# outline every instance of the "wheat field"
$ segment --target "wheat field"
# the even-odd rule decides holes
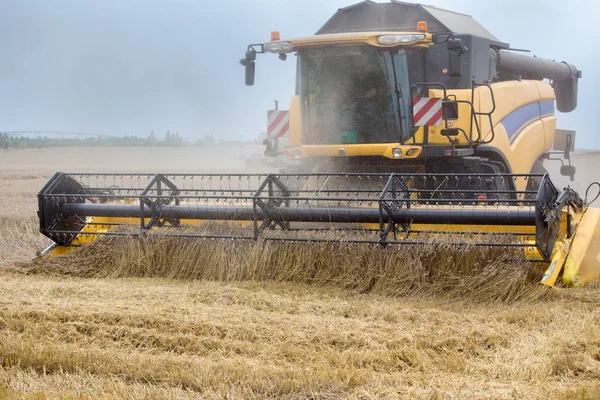
[[[159,160],[165,165],[144,165],[153,157],[136,148],[129,156],[112,154],[116,149],[64,149],[0,151],[0,399],[139,399],[279,399],[371,399],[375,398],[454,399],[577,399],[600,398],[600,283],[570,290],[544,290],[532,280],[529,263],[502,263],[498,255],[469,250],[456,256],[444,252],[448,247],[393,252],[354,248],[333,250],[323,245],[292,250],[263,244],[235,245],[190,240],[179,244],[161,238],[105,240],[63,258],[36,265],[30,260],[49,243],[37,232],[36,193],[55,170],[186,170],[218,168],[215,164],[198,165],[203,149],[174,149]],[[486,274],[474,274],[464,266],[475,259]],[[234,155],[229,168],[243,168],[243,156]],[[589,161],[590,171],[600,157],[587,154],[579,160]],[[101,159],[112,159],[111,166],[98,167]],[[58,151],[61,159],[52,162]]]

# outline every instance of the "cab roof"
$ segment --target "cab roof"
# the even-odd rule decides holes
[[[497,43],[499,47],[508,47],[506,43],[501,43],[496,37],[469,15],[459,13],[435,7],[393,0],[389,3],[377,3],[370,0],[366,0],[359,3],[340,9],[317,31],[315,35],[357,32],[411,32],[416,30],[418,20],[428,22],[428,33],[443,33],[466,34],[477,36]]]

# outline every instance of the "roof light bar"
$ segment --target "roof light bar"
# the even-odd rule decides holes
[[[266,52],[276,53],[289,52],[292,48],[293,47],[291,42],[287,41],[275,41],[277,42],[273,42],[265,43],[264,48]]]
[[[425,34],[402,34],[400,35],[382,35],[378,37],[378,43],[382,45],[392,45],[412,43],[418,41],[425,40],[426,36]]]

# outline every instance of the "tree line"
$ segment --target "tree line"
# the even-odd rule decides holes
[[[11,148],[38,148],[61,147],[172,147],[195,146],[205,146],[226,145],[233,142],[226,142],[220,139],[216,140],[213,135],[207,135],[203,138],[192,141],[185,140],[177,133],[172,133],[168,131],[163,138],[156,137],[155,132],[151,132],[148,137],[128,136],[119,137],[109,136],[70,137],[59,137],[33,136],[18,134],[4,133],[0,132],[0,148],[8,149]]]

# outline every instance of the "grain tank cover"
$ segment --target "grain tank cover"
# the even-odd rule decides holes
[[[469,15],[454,12],[430,6],[425,6],[417,5],[421,7],[444,25],[447,29],[447,31],[459,34],[468,34],[484,38],[493,41],[498,42],[499,40],[479,23]]]
[[[367,0],[344,8],[340,8],[332,18],[323,25],[316,34],[327,34],[351,32],[358,32],[381,31],[411,32],[416,30],[418,21],[427,21],[429,33],[451,33],[472,35],[487,39],[493,42],[498,42],[499,47],[507,47],[506,45],[499,43],[498,39],[470,16],[430,6],[426,6],[394,0],[389,3],[377,3]]]

